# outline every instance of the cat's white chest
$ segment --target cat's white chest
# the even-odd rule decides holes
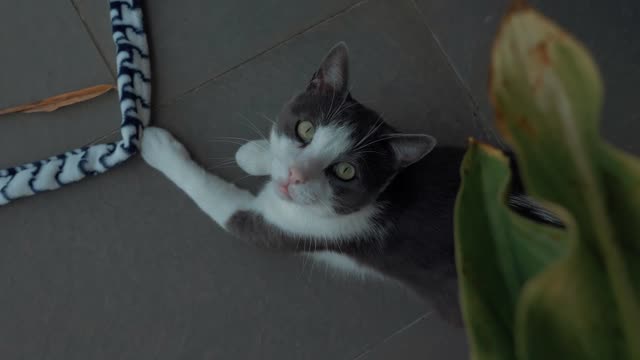
[[[369,277],[371,276],[380,277],[380,274],[366,266],[361,265],[356,261],[349,257],[332,251],[317,251],[319,252],[308,253],[308,255],[318,262],[326,264],[330,267],[346,274],[353,275],[360,277]]]

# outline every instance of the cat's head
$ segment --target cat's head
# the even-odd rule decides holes
[[[273,157],[271,176],[274,189],[282,199],[302,205],[316,208],[330,214],[345,214],[354,212],[372,203],[401,169],[419,160],[434,148],[436,141],[430,135],[400,134],[386,124],[380,115],[353,99],[350,94],[348,49],[344,43],[339,43],[329,53],[313,76],[305,91],[295,96],[283,107],[271,132],[270,147]]]

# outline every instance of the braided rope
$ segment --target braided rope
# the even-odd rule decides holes
[[[122,163],[136,153],[143,128],[149,123],[151,94],[149,54],[140,0],[110,0],[110,11],[114,41],[117,49],[117,82],[122,119],[121,126],[122,139],[117,142],[84,147],[42,160],[3,170],[0,170],[0,205],[4,205],[18,198],[35,195],[41,192],[55,190],[65,185],[79,181],[86,177],[101,174]]]

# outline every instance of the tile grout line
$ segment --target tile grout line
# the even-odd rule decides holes
[[[227,74],[261,57],[299,37],[321,25],[331,21],[336,18],[345,14],[356,8],[360,7],[371,0],[361,0],[303,29],[283,40],[282,40],[262,51],[219,73],[192,88],[187,90],[171,99],[164,102],[159,105],[161,107],[171,105],[176,103],[186,96],[197,91]]]
[[[370,1],[371,0],[361,0],[357,2],[297,32],[285,39],[237,64],[215,75],[211,78],[180,94],[171,99],[159,104],[158,107],[165,107],[176,103],[186,96],[197,91],[203,87],[225,75],[241,67],[287,43],[315,28],[351,11]],[[77,15],[81,21],[85,30],[93,44],[96,50],[102,59],[113,79],[115,82],[116,75],[99,46],[94,35],[82,15],[74,0],[69,0]],[[114,134],[118,130],[116,129],[104,135],[102,135],[90,141],[89,144],[102,140]]]
[[[74,0],[69,0],[70,4],[74,9],[83,26],[85,31],[89,37],[94,47],[98,53],[112,78],[113,81],[116,82],[116,75],[114,71],[111,67],[105,56],[101,50],[94,35],[91,31],[87,23],[81,13]],[[90,140],[82,146],[89,146],[94,145],[101,141],[110,137],[117,133],[121,129],[119,127],[112,130],[105,134],[96,137]]]
[[[486,116],[480,110],[479,104],[469,86],[464,80],[433,30],[426,20],[426,16],[417,4],[415,0],[408,0],[412,3],[422,22],[429,32],[434,40],[438,48],[444,57],[451,70],[453,71],[458,82],[466,92],[471,104],[473,110],[480,118],[482,125],[482,131],[488,139],[490,134],[498,144],[504,148],[505,146],[501,139],[495,132],[491,126],[488,126]]]
[[[87,23],[80,10],[76,4],[74,0],[69,0],[70,4],[74,9],[76,13],[82,24],[85,31],[89,37],[94,47],[98,53],[111,76],[113,81],[116,82],[116,77],[115,70],[111,68],[110,64],[107,59],[106,55],[102,51],[93,33]]]
[[[158,107],[165,107],[177,103],[184,97],[192,93],[197,91],[203,87],[225,75],[280,47],[313,29],[353,10],[370,1],[371,0],[360,0],[317,22],[297,32],[285,39],[280,41],[264,50],[233,66],[217,74],[192,88],[187,90],[171,99],[159,104]],[[81,21],[85,30],[93,44],[96,50],[102,59],[113,79],[115,82],[116,75],[102,51],[95,37],[74,1],[75,0],[69,0],[77,15]],[[118,129],[115,129],[90,141],[88,144],[93,144],[110,136],[116,133]]]
[[[365,349],[359,354],[351,360],[361,360],[363,359],[377,348],[382,345],[386,343],[392,339],[415,325],[431,316],[432,312],[430,311],[419,316],[419,317],[397,329],[387,336],[381,341]]]
[[[473,98],[471,91],[453,63],[435,33],[426,20],[426,17],[420,8],[417,4],[415,0],[409,0],[420,17],[422,23],[427,29],[431,35],[435,42],[438,48],[445,58],[449,66],[456,76],[457,79],[467,92],[470,98],[474,99]]]

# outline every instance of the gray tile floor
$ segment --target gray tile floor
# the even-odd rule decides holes
[[[467,351],[462,331],[448,327],[417,297],[395,284],[351,280],[302,259],[259,251],[230,238],[206,218],[181,192],[137,158],[113,172],[58,191],[19,201],[0,210],[0,359],[463,359]],[[250,122],[264,130],[280,104],[306,83],[324,53],[337,41],[346,40],[352,49],[354,95],[383,113],[392,123],[404,129],[431,132],[445,143],[461,144],[471,135],[495,142],[485,92],[488,45],[506,1],[356,0],[242,0],[148,0],[146,13],[152,42],[155,86],[154,123],[167,128],[185,142],[197,159],[223,176],[254,189],[260,180],[245,178],[237,169],[216,167],[222,157],[231,157],[235,147],[215,142],[217,136],[255,137]],[[113,56],[106,0],[25,0],[0,3],[0,63],[0,108],[95,84],[113,82]],[[580,10],[549,1],[535,1],[585,39],[602,65],[609,89],[604,131],[615,143],[639,153],[636,135],[640,132],[635,86],[640,80],[640,47],[631,41],[638,32],[639,6],[631,0],[621,0],[612,6],[608,0],[570,1]],[[11,115],[0,118],[0,168],[40,158],[108,136],[117,128],[119,117],[114,93],[49,114]]]

